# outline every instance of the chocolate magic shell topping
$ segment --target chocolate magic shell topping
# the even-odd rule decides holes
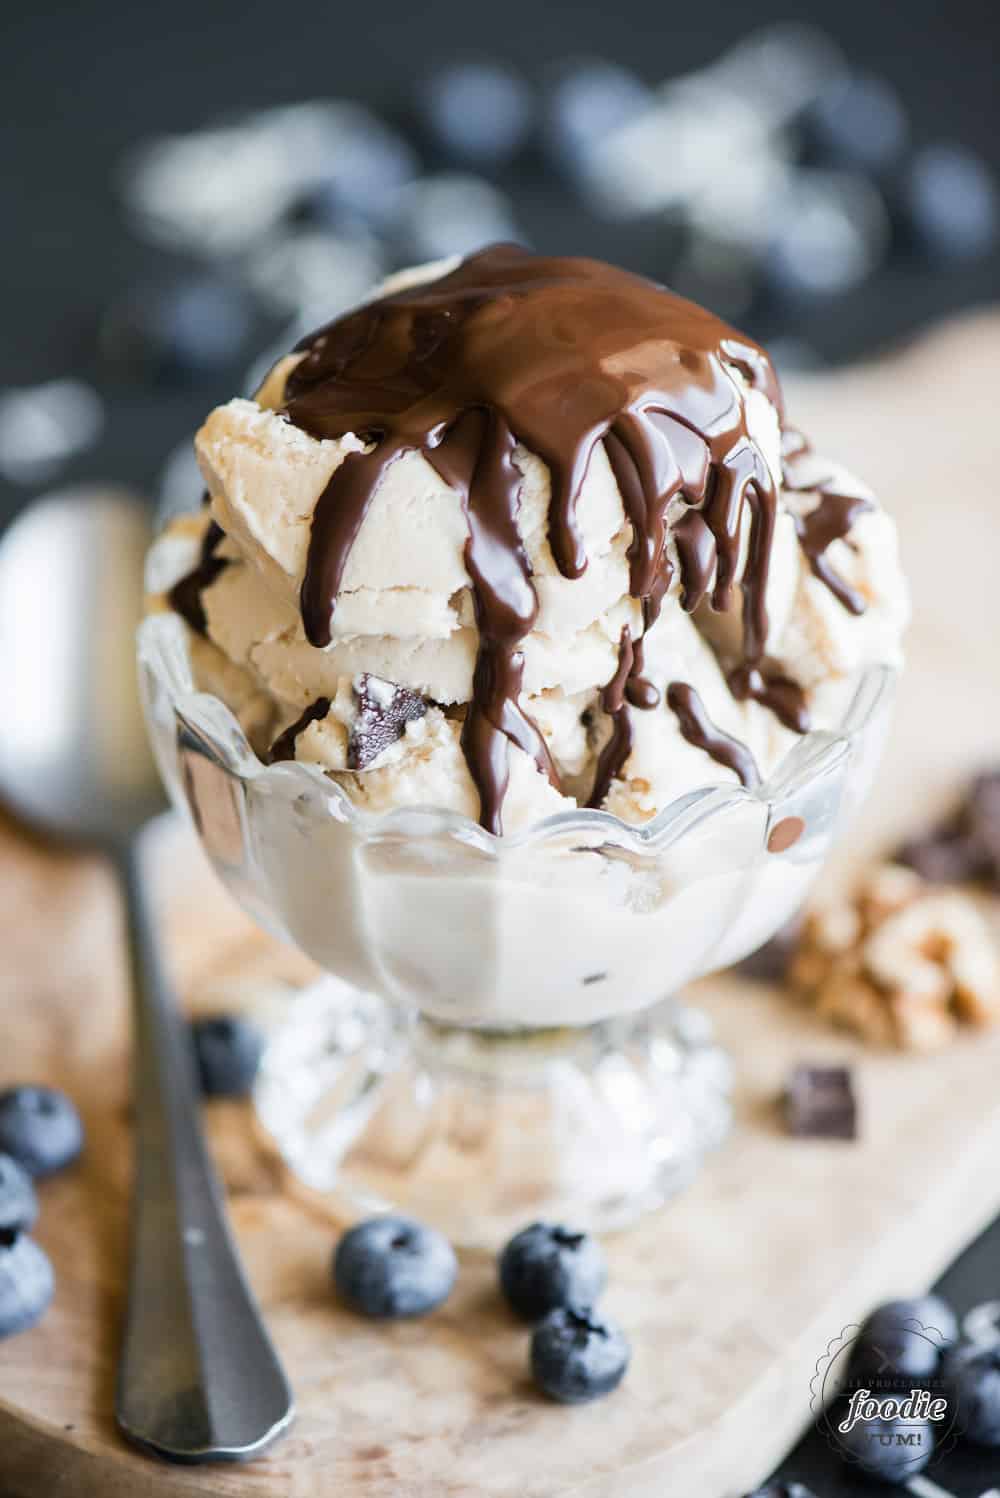
[[[778,499],[769,466],[747,427],[744,387],[758,388],[781,410],[778,381],[764,351],[707,312],[646,280],[588,259],[539,257],[513,245],[500,245],[475,254],[445,276],[383,297],[328,324],[298,345],[304,356],[286,381],[284,417],[317,439],[359,435],[367,450],[346,455],[317,502],[300,601],[305,632],[312,645],[326,647],[345,565],[383,473],[400,454],[417,449],[460,495],[469,526],[466,554],[480,636],[473,692],[463,729],[462,748],[480,796],[482,825],[500,834],[510,741],[526,751],[555,784],[558,778],[541,734],[520,705],[524,639],[539,609],[517,523],[521,480],[514,453],[519,442],[545,462],[552,476],[548,540],[562,575],[579,578],[588,564],[575,506],[596,443],[604,442],[633,533],[629,550],[630,588],[650,629],[672,577],[665,516],[669,502],[679,495],[688,505],[676,530],[682,605],[691,611],[707,596],[714,609],[730,608],[742,549],[742,659],[729,676],[734,695],[761,700],[799,732],[808,727],[802,694],[792,681],[768,676],[763,658],[767,629],[765,595]],[[590,804],[599,805],[631,752],[631,711],[679,711],[684,732],[725,763],[733,763],[733,745],[693,708],[687,693],[670,692],[667,703],[643,676],[643,642],[624,630],[616,674],[603,694],[614,727],[599,766]],[[753,771],[741,760],[741,779],[752,781]]]

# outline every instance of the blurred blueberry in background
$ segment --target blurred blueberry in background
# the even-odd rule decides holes
[[[76,378],[61,378],[33,386],[13,387],[0,391],[0,474],[10,482],[26,485],[45,483],[56,475],[65,464],[95,443],[105,423],[104,405],[96,390]]]
[[[750,313],[757,289],[757,263],[753,253],[738,244],[694,237],[676,263],[670,279],[672,289],[688,299],[710,307],[719,316],[725,320],[737,324]]]
[[[200,270],[130,289],[110,307],[102,331],[102,346],[106,357],[116,365],[159,379],[183,381],[225,367],[245,349],[254,325],[254,310],[249,297],[230,276]]]
[[[961,261],[980,257],[995,248],[1000,240],[1000,190],[990,166],[974,153],[954,144],[935,144],[916,152],[903,175],[898,199],[903,236],[913,245],[938,261]]]
[[[780,297],[795,298],[823,297],[843,293],[859,285],[878,268],[887,251],[890,235],[888,211],[876,187],[863,176],[816,170],[796,173],[775,212],[773,231],[762,270],[768,290]]]
[[[900,161],[909,143],[910,127],[906,111],[898,94],[886,78],[865,72],[852,72],[837,81],[817,98],[803,115],[802,128],[806,153],[818,161],[878,173],[888,171]]]
[[[240,254],[267,232],[304,195],[321,188],[330,203],[337,201],[346,212],[377,221],[389,196],[419,173],[419,163],[409,143],[369,109],[350,100],[315,100],[259,112],[198,130],[142,142],[126,156],[120,175],[121,191],[139,234],[157,244],[206,256]]]
[[[324,193],[329,211],[337,203],[343,212],[377,224],[383,217],[394,192],[420,174],[420,163],[410,142],[366,107],[347,101],[331,100],[261,112],[254,125],[264,144],[282,159],[291,189],[286,195],[284,207],[307,191]]]
[[[822,28],[803,21],[787,21],[759,27],[729,49],[703,72],[718,93],[727,92],[751,100],[755,109],[776,130],[798,120],[809,107],[840,83],[847,74],[848,63],[838,43]]]
[[[907,331],[926,314],[927,299],[894,270],[934,277],[939,311],[962,303],[962,275],[984,277],[987,257],[1000,247],[1000,193],[991,165],[961,144],[924,144],[891,77],[859,67],[821,26],[798,20],[758,26],[691,72],[673,68],[673,50],[651,48],[638,70],[611,56],[550,54],[527,68],[494,54],[436,56],[379,111],[350,97],[310,97],[211,118],[189,130],[141,139],[122,159],[115,175],[131,230],[134,287],[117,296],[100,321],[103,367],[113,365],[173,400],[206,385],[253,390],[276,358],[304,334],[362,300],[381,277],[404,266],[472,252],[490,241],[515,240],[548,251],[599,255],[673,287],[780,350],[785,370],[816,367]],[[43,482],[98,440],[102,399],[85,379],[50,379],[0,393],[0,476],[20,486]],[[187,502],[198,475],[177,449],[161,479],[164,503]],[[193,398],[164,433],[165,447],[194,426],[201,408]],[[854,297],[867,286],[887,289],[869,323]]]
[[[787,336],[769,340],[768,353],[780,379],[793,374],[818,372],[824,368],[826,363],[819,351],[805,340],[791,336]]]
[[[452,255],[465,255],[490,242],[524,240],[516,225],[511,200],[487,179],[469,173],[447,172],[427,176],[402,189],[395,200],[390,220],[392,244],[397,262],[404,265],[434,260]]]
[[[570,59],[550,70],[544,86],[544,114],[543,141],[548,158],[557,169],[575,173],[590,150],[610,132],[617,130],[644,112],[651,102],[651,90],[629,68],[597,58],[579,57]]]
[[[245,265],[246,280],[267,308],[284,317],[294,316],[311,325],[325,321],[359,302],[386,271],[385,256],[376,238],[366,233],[353,238],[308,229],[273,235],[252,252]]]
[[[420,123],[432,146],[447,160],[476,167],[499,167],[511,161],[527,142],[535,123],[535,101],[532,88],[521,74],[501,62],[489,60],[456,61],[431,73],[419,90],[417,101]]]
[[[716,87],[708,73],[675,80],[659,90],[649,107],[620,126],[595,138],[579,165],[579,175],[587,201],[595,213],[613,219],[628,220],[659,212],[687,212],[692,202],[714,186],[722,188],[727,181],[737,189],[745,164],[768,150],[772,134],[770,118],[757,106],[756,99]]]
[[[416,89],[414,123],[436,166],[427,173],[406,135],[365,106],[345,99],[317,99],[265,109],[141,144],[125,161],[121,179],[133,222],[145,238],[216,262],[229,285],[195,334],[182,306],[164,317],[164,294],[113,319],[105,343],[146,352],[145,369],[203,367],[237,352],[241,298],[302,328],[328,320],[362,298],[376,280],[394,267],[468,253],[493,240],[525,240],[517,207],[562,200],[577,244],[601,223],[622,226],[613,243],[591,248],[674,287],[756,333],[797,335],[804,307],[845,296],[871,279],[903,240],[940,262],[970,260],[994,247],[1000,233],[997,187],[984,163],[959,147],[927,147],[908,158],[910,126],[905,107],[889,79],[852,67],[837,42],[818,26],[796,20],[759,27],[702,68],[651,86],[629,67],[604,57],[570,56],[529,76],[499,57],[440,60]],[[892,240],[886,197],[895,216]]]
[[[323,233],[330,232],[353,238],[359,238],[370,232],[370,226],[362,216],[345,205],[343,194],[335,182],[328,178],[307,187],[286,206],[280,217],[279,226],[287,231],[302,230],[316,230]]]

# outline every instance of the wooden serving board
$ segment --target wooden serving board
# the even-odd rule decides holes
[[[632,1335],[635,1362],[622,1389],[602,1404],[568,1411],[537,1399],[526,1378],[527,1335],[499,1305],[490,1261],[468,1255],[448,1306],[421,1323],[374,1327],[338,1310],[327,1284],[335,1227],[290,1191],[281,1169],[257,1143],[243,1105],[213,1104],[207,1118],[245,1263],[299,1397],[295,1429],[263,1459],[243,1468],[168,1468],[127,1449],[117,1438],[111,1410],[124,1282],[130,1155],[126,1010],[116,895],[100,865],[53,852],[0,824],[0,1084],[38,1079],[65,1087],[80,1104],[89,1136],[85,1159],[71,1173],[43,1185],[39,1237],[57,1266],[56,1304],[37,1329],[0,1343],[0,1492],[13,1498],[194,1498],[448,1498],[731,1498],[761,1479],[809,1419],[810,1379],[829,1341],[879,1297],[921,1289],[1000,1208],[1000,1035],[967,1037],[946,1053],[926,1058],[877,1054],[827,1030],[783,996],[725,974],[698,987],[738,1065],[737,1130],[686,1195],[640,1226],[608,1241],[612,1277],[606,1305]],[[982,318],[951,326],[887,365],[805,383],[791,394],[796,420],[872,480],[899,514],[917,606],[907,675],[885,771],[840,869],[938,811],[967,769],[1000,755],[995,563],[1000,531],[987,433],[996,431],[991,391],[1000,375],[1000,319]],[[308,966],[255,933],[214,883],[186,835],[169,827],[157,840],[166,927],[179,985],[192,1008],[231,1004],[251,986],[306,980]],[[864,1135],[856,1145],[791,1141],[779,1131],[774,1100],[793,1061],[844,1057],[857,1065]]]

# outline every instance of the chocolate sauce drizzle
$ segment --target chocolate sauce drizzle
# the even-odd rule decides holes
[[[715,761],[734,771],[744,787],[751,789],[759,784],[760,776],[753,756],[748,748],[739,741],[715,727],[709,718],[699,695],[691,685],[675,682],[667,689],[668,704],[677,717],[683,737],[689,742],[708,753]]]
[[[591,808],[599,808],[603,803],[613,781],[630,754],[633,740],[633,731],[626,696],[635,665],[635,650],[627,624],[623,629],[620,642],[618,666],[615,675],[602,691],[602,707],[612,720],[611,734],[600,755],[593,788],[588,803]]]
[[[313,701],[294,722],[280,734],[271,747],[269,758],[271,764],[293,760],[295,756],[295,749],[297,738],[311,723],[326,718],[330,710],[331,700],[326,697],[320,697]]]
[[[203,592],[215,581],[227,565],[227,559],[215,556],[216,549],[224,538],[224,533],[216,522],[210,521],[203,538],[198,562],[194,569],[172,587],[167,596],[170,607],[183,618],[196,633],[204,636],[207,632],[207,622],[202,596]]]
[[[542,458],[552,476],[547,536],[562,575],[578,578],[588,565],[575,506],[595,446],[603,441],[633,533],[628,553],[631,595],[642,604],[643,636],[622,632],[617,670],[601,696],[613,728],[598,765],[589,805],[600,805],[632,750],[631,708],[648,711],[660,704],[660,691],[644,677],[644,637],[655,623],[674,571],[666,552],[668,505],[677,496],[686,506],[671,522],[684,610],[730,608],[746,523],[747,559],[742,578],[743,657],[726,672],[733,696],[760,702],[796,733],[810,728],[804,694],[798,684],[766,666],[766,589],[777,507],[773,477],[747,426],[744,397],[735,376],[763,392],[782,415],[781,388],[763,350],[702,309],[643,279],[592,260],[541,258],[513,245],[498,245],[472,256],[445,277],[394,293],[326,325],[296,346],[304,355],[287,380],[282,416],[318,439],[360,435],[367,450],[346,455],[317,502],[300,597],[307,639],[320,649],[331,642],[333,613],[349,553],[386,468],[406,451],[420,451],[461,497],[469,528],[466,552],[480,641],[461,744],[480,796],[482,825],[500,834],[511,741],[528,753],[556,787],[560,782],[543,737],[520,705],[524,640],[539,612],[530,567],[517,529],[522,474],[514,458],[518,442]],[[785,427],[782,436],[783,484],[791,492],[817,492],[819,504],[795,521],[798,540],[813,572],[850,612],[862,614],[866,600],[832,570],[825,553],[872,503],[797,472],[810,448],[802,433]],[[712,725],[695,690],[674,682],[666,696],[685,736],[751,786],[760,780],[750,752]],[[228,563],[215,554],[224,534],[214,521],[206,532],[197,566],[168,593],[170,605],[200,634],[207,626],[202,596]],[[321,697],[274,743],[271,759],[293,758],[297,734],[330,710]]]
[[[807,439],[795,429],[787,429],[783,435],[783,486],[792,493],[816,492],[819,497],[818,504],[808,514],[795,516],[795,527],[800,546],[815,576],[827,586],[844,608],[855,615],[863,614],[866,607],[865,597],[849,584],[832,568],[826,551],[833,542],[846,538],[860,515],[872,508],[871,501],[861,495],[842,492],[833,487],[831,479],[811,479],[797,473],[801,460],[812,452]]]
[[[536,621],[538,604],[517,523],[522,475],[514,458],[518,442],[542,458],[552,477],[547,536],[561,574],[578,578],[588,565],[575,507],[595,445],[603,441],[632,530],[628,554],[631,595],[642,603],[643,636],[622,632],[617,670],[601,696],[613,730],[600,756],[589,805],[600,806],[633,748],[630,709],[653,710],[661,694],[644,676],[644,637],[655,623],[674,571],[666,552],[668,504],[678,496],[687,506],[671,525],[679,565],[681,606],[691,614],[707,599],[716,611],[731,607],[745,524],[749,524],[742,588],[743,658],[726,674],[732,695],[764,704],[796,733],[810,726],[799,684],[766,668],[766,592],[778,497],[766,460],[749,432],[739,376],[783,411],[778,381],[764,351],[706,311],[641,278],[592,260],[539,258],[516,246],[500,244],[472,256],[446,276],[387,296],[325,326],[296,346],[305,355],[287,379],[283,416],[318,439],[361,436],[367,450],[346,455],[316,505],[301,596],[303,627],[312,645],[326,647],[346,562],[384,472],[402,453],[419,450],[462,499],[468,525],[467,558],[480,641],[461,745],[480,796],[482,825],[500,834],[510,741],[522,748],[557,787],[560,782],[542,735],[519,704],[524,661],[521,643]],[[852,613],[862,613],[865,600],[830,568],[825,552],[871,503],[799,477],[796,463],[810,450],[802,435],[788,428],[783,435],[784,484],[793,491],[819,493],[818,507],[795,522],[800,545],[814,573]],[[666,695],[684,736],[753,787],[760,776],[748,749],[712,725],[694,688],[675,681]],[[170,604],[200,634],[207,630],[202,594],[227,564],[214,554],[224,534],[214,522],[206,533],[198,566],[169,595]],[[319,698],[273,744],[271,760],[292,759],[298,734],[329,711],[329,699]]]
[[[324,648],[347,559],[383,473],[403,452],[418,450],[461,495],[470,528],[465,557],[473,588],[480,644],[462,743],[480,797],[482,824],[499,834],[511,741],[529,753],[555,784],[559,783],[542,737],[519,704],[523,667],[521,643],[536,619],[538,606],[517,525],[521,478],[514,456],[518,441],[541,458],[552,474],[548,539],[558,567],[566,578],[580,577],[587,562],[575,506],[595,445],[604,441],[633,531],[629,554],[631,594],[642,602],[646,630],[654,623],[671,577],[665,550],[667,505],[677,495],[696,511],[702,526],[679,551],[684,607],[694,608],[714,575],[710,601],[717,610],[730,607],[745,524],[749,523],[748,560],[742,581],[744,664],[759,667],[767,634],[765,596],[776,509],[775,484],[764,457],[748,430],[738,374],[782,409],[778,381],[763,351],[707,312],[645,280],[595,261],[536,257],[517,246],[495,246],[469,258],[448,275],[383,298],[329,324],[297,346],[305,356],[288,377],[283,415],[318,439],[357,433],[369,446],[344,458],[317,502],[301,596],[303,626],[310,643]],[[614,724],[591,800],[601,799],[627,758],[631,742],[627,704],[649,710],[660,695],[643,677],[642,642],[622,639],[618,671],[604,694]]]

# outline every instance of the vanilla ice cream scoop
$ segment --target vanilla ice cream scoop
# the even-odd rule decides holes
[[[578,803],[642,822],[685,791],[712,781],[754,783],[773,768],[801,732],[838,723],[860,668],[897,661],[908,608],[892,523],[862,484],[819,458],[785,421],[778,381],[763,350],[700,308],[647,281],[591,260],[542,258],[510,245],[395,277],[372,300],[309,336],[271,372],[255,400],[234,400],[212,412],[196,439],[209,502],[199,522],[178,521],[162,541],[155,588],[192,628],[192,659],[202,686],[225,698],[262,756],[309,761],[334,776],[352,799],[374,811],[418,804],[464,812],[498,835]]]

